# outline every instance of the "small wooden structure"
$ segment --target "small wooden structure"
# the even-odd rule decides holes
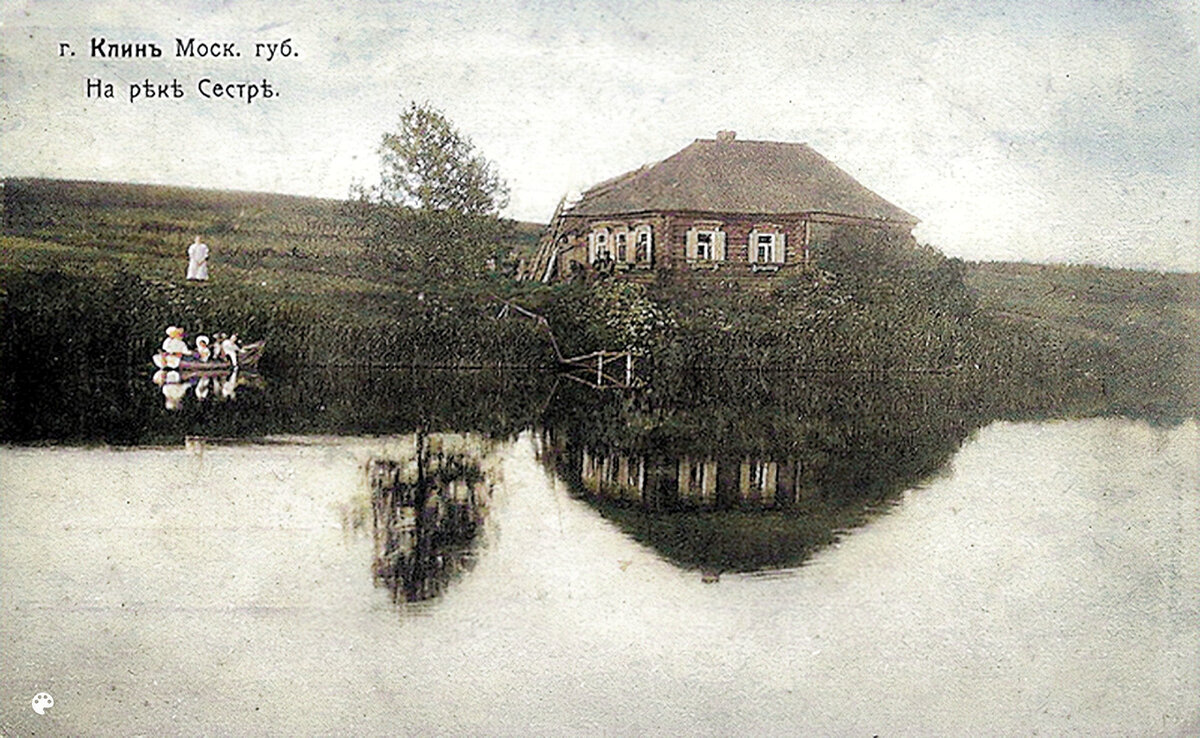
[[[629,389],[635,385],[633,354],[629,350],[619,351],[610,351],[602,350],[566,358],[562,353],[553,332],[545,318],[512,302],[493,295],[493,299],[503,303],[496,317],[501,320],[514,312],[522,316],[533,320],[543,327],[551,342],[560,375],[598,389],[609,388]]]
[[[559,360],[559,368],[562,375],[579,382],[597,388],[614,388],[627,389],[634,386],[633,357],[631,351],[605,351],[601,350],[578,356]]]

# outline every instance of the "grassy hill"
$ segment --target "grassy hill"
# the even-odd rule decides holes
[[[986,312],[1024,331],[1035,331],[1061,346],[1091,346],[1112,362],[1106,369],[1117,375],[1142,376],[1169,373],[1194,388],[1200,386],[1200,273],[1165,273],[1086,266],[985,262],[968,264],[966,279]]]
[[[127,184],[9,178],[3,186],[3,231],[0,235],[0,314],[6,334],[0,337],[0,364],[37,365],[28,352],[41,351],[46,366],[143,363],[160,340],[165,325],[184,325],[189,332],[238,331],[244,339],[268,339],[272,358],[288,365],[350,364],[449,366],[537,363],[546,357],[532,325],[494,321],[495,306],[485,297],[492,287],[502,288],[507,281],[501,270],[463,289],[452,285],[439,292],[371,258],[361,223],[340,201],[280,195]],[[205,283],[186,282],[186,249],[196,234],[210,244],[210,280]],[[513,250],[530,249],[540,234],[540,225],[513,222],[505,243]]]
[[[73,274],[106,276],[121,269],[158,283],[185,285],[186,249],[196,234],[210,244],[210,284],[202,286],[217,293],[229,285],[251,288],[274,300],[306,304],[322,310],[355,310],[371,316],[386,316],[394,306],[397,292],[420,287],[406,283],[403,275],[389,272],[370,259],[360,224],[346,213],[341,201],[283,195],[130,184],[34,179],[7,179],[3,188],[3,233],[0,237],[0,273],[52,267]],[[542,225],[512,222],[511,249],[522,253],[535,247]]]
[[[1001,262],[968,263],[966,279],[987,311],[1019,323],[1055,328],[1078,339],[1109,343],[1129,337],[1132,332],[1143,329],[1197,346],[1200,335],[1200,273],[1166,273],[1067,265],[1049,265]]]

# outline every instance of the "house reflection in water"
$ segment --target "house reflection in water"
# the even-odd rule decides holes
[[[387,587],[396,603],[417,602],[435,597],[462,573],[471,569],[474,563],[474,546],[488,509],[490,490],[477,462],[460,453],[447,453],[439,449],[438,440],[420,435],[415,458],[401,460],[373,459],[368,463],[368,478],[372,499],[375,550],[373,570],[376,584]]]
[[[583,448],[580,476],[585,491],[599,498],[638,504],[648,509],[661,510],[679,509],[782,508],[806,498],[802,464],[796,460],[782,461],[747,457],[719,459],[683,456],[676,460],[661,457],[647,461],[647,457],[599,451]]]

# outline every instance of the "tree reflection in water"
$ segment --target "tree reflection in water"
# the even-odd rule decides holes
[[[387,587],[394,603],[412,603],[434,598],[460,575],[473,567],[476,540],[487,512],[490,491],[477,459],[471,459],[465,452],[446,452],[439,437],[431,437],[423,429],[418,432],[415,451],[410,459],[373,459],[368,462],[368,480],[372,501],[374,544],[375,551],[373,569],[376,584]]]

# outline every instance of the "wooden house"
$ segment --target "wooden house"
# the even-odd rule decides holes
[[[557,211],[535,259],[523,270],[526,278],[550,282],[589,272],[613,272],[649,282],[665,270],[718,271],[723,278],[762,279],[808,266],[837,225],[849,224],[910,233],[918,219],[871,191],[805,144],[738,140],[733,132],[723,131],[714,139],[699,139],[667,159],[605,181],[587,190],[578,201]]]

